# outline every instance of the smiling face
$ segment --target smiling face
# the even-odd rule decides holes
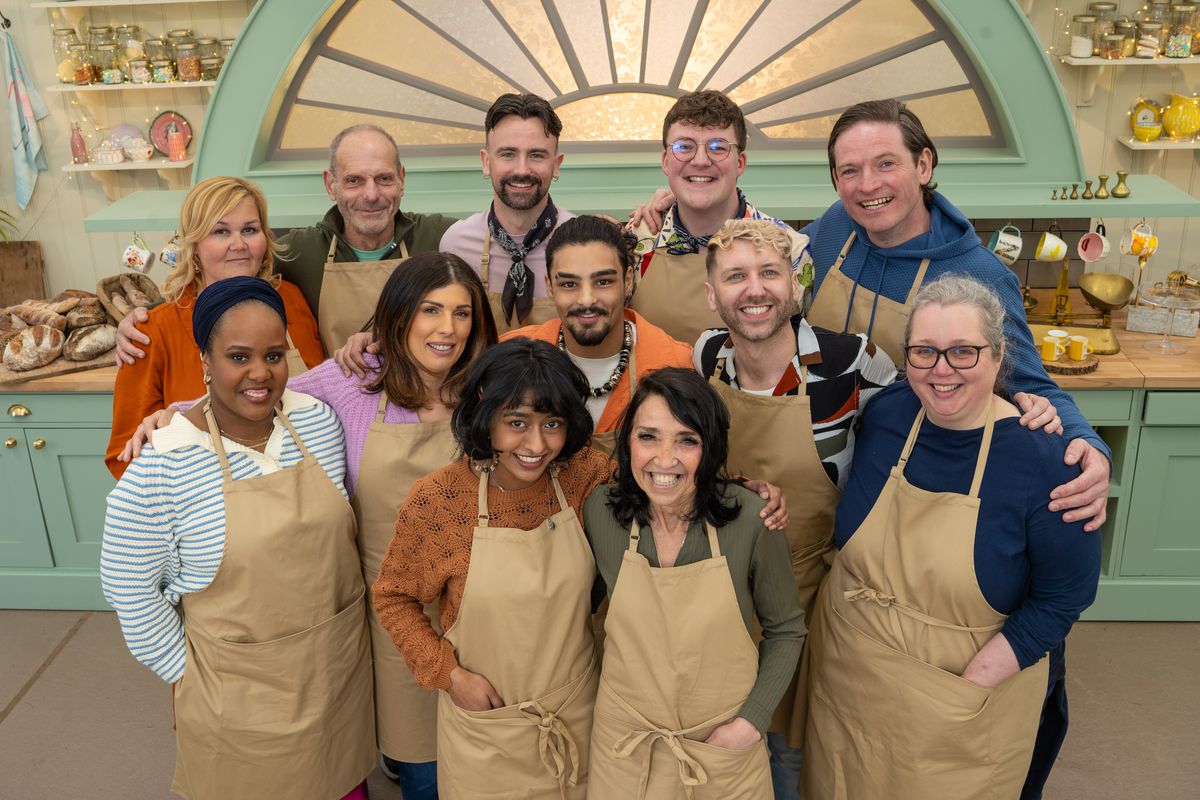
[[[735,239],[727,250],[717,250],[716,264],[705,285],[710,308],[718,313],[733,334],[751,342],[764,341],[779,333],[791,337],[789,319],[797,311],[798,285],[784,256],[772,247],[758,248],[748,239]]]
[[[974,368],[958,369],[950,367],[945,357],[940,357],[933,368],[917,369],[908,364],[908,380],[924,407],[929,418],[940,427],[954,429],[970,429],[982,426],[988,405],[992,402],[995,383],[1003,358],[1003,350],[997,354],[992,347],[987,347],[979,352],[979,360]],[[912,314],[909,346],[921,345],[941,349],[962,345],[983,345],[988,342],[983,330],[981,312],[974,305],[925,305]]]
[[[921,187],[932,179],[932,152],[925,148],[916,159],[904,144],[900,125],[868,121],[857,123],[840,134],[833,147],[835,185],[840,199],[851,218],[865,229],[872,243],[884,248],[897,246],[929,230],[931,217],[924,203]]]
[[[364,250],[376,249],[387,244],[394,235],[395,218],[404,189],[404,169],[397,167],[398,161],[396,151],[386,137],[370,130],[351,133],[345,136],[338,147],[335,172],[325,169],[324,180],[328,195],[336,203],[344,223],[344,235],[349,245]]]
[[[201,277],[205,286],[222,279],[237,276],[254,276],[259,274],[267,247],[267,240],[261,224],[256,204],[252,198],[246,197],[216,223],[212,229],[196,246],[196,256],[200,263]]]
[[[632,270],[623,268],[619,254],[607,243],[595,241],[564,246],[556,250],[547,277],[547,288],[565,328],[573,342],[589,350],[588,357],[606,357],[618,352],[623,336],[623,315],[626,287],[632,284]]]
[[[523,119],[515,114],[501,119],[486,137],[486,147],[480,152],[484,175],[490,178],[496,199],[505,206],[518,211],[526,211],[537,207],[547,195],[552,180],[558,176],[563,154],[557,152],[558,139],[546,133],[542,121],[536,118]]]
[[[214,411],[222,428],[238,436],[239,429],[252,428],[272,416],[274,408],[280,401],[288,376],[286,331],[282,320],[275,311],[262,303],[251,301],[233,307],[224,314],[211,334],[208,350],[201,356],[205,371],[211,378],[209,391]]]
[[[472,298],[467,288],[460,284],[451,284],[429,292],[421,301],[407,333],[406,342],[408,353],[424,373],[434,378],[444,378],[461,357],[472,330]]]
[[[646,494],[652,507],[662,509],[665,513],[677,515],[691,512],[696,492],[696,473],[703,454],[703,443],[699,433],[687,427],[673,415],[666,400],[658,395],[649,395],[635,411],[629,442],[631,470],[636,483]]]
[[[566,422],[563,417],[538,411],[527,401],[516,407],[498,410],[493,419],[490,430],[491,443],[498,456],[492,480],[506,490],[526,488],[537,481],[562,450],[566,441]]]
[[[737,198],[737,179],[745,171],[746,153],[736,146],[737,138],[734,127],[706,128],[681,121],[671,125],[666,136],[667,146],[662,155],[662,165],[670,190],[675,197],[684,219],[703,217],[719,210],[727,217],[734,213],[726,210],[731,206],[736,210]],[[713,138],[722,138],[734,144],[733,150],[723,160],[713,161],[704,145]],[[697,144],[696,155],[689,161],[681,161],[672,154],[670,144],[679,139],[689,139]]]

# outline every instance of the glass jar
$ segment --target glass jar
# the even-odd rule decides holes
[[[94,49],[102,45],[111,44],[117,44],[116,34],[112,26],[91,26],[89,29],[88,44],[90,48]]]
[[[146,59],[152,62],[160,60],[169,59],[171,56],[168,43],[163,38],[152,38],[144,40],[143,45]]]
[[[1103,37],[1113,33],[1117,14],[1117,2],[1089,2],[1086,13],[1096,17],[1094,54],[1101,55],[1102,41]]]
[[[94,56],[87,46],[81,43],[68,45],[71,60],[73,75],[73,83],[77,85],[88,85],[94,83],[96,79],[96,72]]]
[[[199,58],[204,59],[222,57],[222,49],[216,38],[198,38],[195,40],[199,53]]]
[[[1137,31],[1137,24],[1131,20],[1126,18],[1118,20],[1115,24],[1114,29],[1114,33],[1120,33],[1124,38],[1122,46],[1123,57],[1130,58],[1136,55],[1137,40],[1138,36]]]
[[[121,66],[118,54],[118,46],[114,44],[99,45],[95,50],[95,55],[97,68],[101,82],[108,85],[120,84],[125,81],[124,71]]]
[[[74,29],[68,28],[58,28],[53,30],[53,52],[56,65],[56,74],[60,83],[73,84],[75,76],[69,45],[76,44],[81,44]]]
[[[207,81],[216,81],[223,65],[223,59],[219,57],[213,57],[200,59],[201,79]]]
[[[168,45],[172,50],[167,57],[173,57],[174,48],[181,44],[190,43],[194,43],[194,37],[191,29],[186,29],[182,28],[169,31],[166,37]]]
[[[188,82],[201,80],[200,58],[197,45],[193,42],[185,42],[175,45],[175,60],[177,76],[179,80]]]
[[[1071,27],[1069,53],[1072,58],[1085,58],[1090,57],[1094,54],[1095,26],[1097,21],[1095,15],[1073,15]]]
[[[1163,40],[1163,24],[1157,21],[1148,20],[1138,23],[1138,44],[1136,54],[1137,58],[1157,58],[1161,49]]]
[[[1166,23],[1169,17],[1169,7],[1174,0],[1150,0],[1142,10],[1145,20],[1150,21],[1154,21]]]
[[[230,52],[234,44],[235,38],[224,38],[219,40],[219,43],[222,49],[221,56],[223,60],[228,60]]]
[[[1120,33],[1110,33],[1101,37],[1100,53],[1100,57],[1105,59],[1112,60],[1120,59],[1124,58],[1124,35]]]
[[[1163,48],[1164,55],[1173,58],[1186,58],[1192,56],[1192,43],[1194,32],[1195,7],[1187,4],[1175,4],[1170,7],[1170,21]]]
[[[168,59],[161,59],[150,62],[153,83],[168,83],[175,80],[175,75],[174,62]]]
[[[145,59],[130,59],[127,63],[127,77],[130,82],[137,84],[144,84],[152,82],[152,74],[149,61]]]
[[[142,41],[143,35],[139,25],[123,25],[116,28],[116,38],[119,49],[118,56],[123,68],[128,76],[128,65],[130,60],[145,58],[145,49]]]

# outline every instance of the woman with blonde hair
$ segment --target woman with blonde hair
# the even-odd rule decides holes
[[[279,250],[268,224],[265,196],[256,185],[238,177],[218,176],[201,181],[186,195],[180,214],[181,251],[177,264],[164,280],[163,293],[167,302],[150,311],[148,321],[141,327],[155,343],[147,348],[147,357],[119,370],[114,390],[113,425],[105,463],[117,479],[127,466],[119,457],[129,437],[147,415],[177,401],[190,400],[205,393],[199,350],[193,341],[191,315],[196,296],[208,285],[231,276],[257,276],[272,283],[283,299],[287,313],[288,363],[293,375],[324,360],[316,322],[299,289],[275,275],[274,262]]]

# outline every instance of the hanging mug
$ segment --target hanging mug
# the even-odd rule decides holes
[[[1120,242],[1120,249],[1123,254],[1135,256],[1152,256],[1158,249],[1158,238],[1153,233],[1151,227],[1143,221],[1126,230]]]
[[[1080,258],[1087,263],[1094,263],[1107,256],[1111,248],[1111,243],[1107,238],[1105,225],[1101,222],[1096,225],[1096,231],[1086,233],[1079,241],[1077,249]]]
[[[1050,231],[1042,233],[1035,250],[1035,257],[1038,261],[1047,262],[1056,262],[1061,261],[1067,256],[1068,250],[1067,246],[1063,239],[1051,232]],[[1052,225],[1051,230],[1057,229],[1057,225]]]
[[[987,248],[992,251],[1003,264],[1010,266],[1019,259],[1022,248],[1022,234],[1015,226],[1009,223],[999,230],[995,231],[990,238]]]
[[[148,271],[155,255],[150,251],[141,235],[135,232],[131,244],[125,248],[123,255],[123,265],[127,268],[144,274]]]
[[[172,269],[177,265],[178,257],[181,250],[179,233],[175,233],[169,241],[164,245],[159,254],[160,261]]]

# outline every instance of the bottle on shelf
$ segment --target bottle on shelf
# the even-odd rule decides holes
[[[89,160],[86,143],[80,130],[79,123],[72,123],[72,128],[70,140],[70,145],[72,156],[72,162],[76,164],[87,164]]]

